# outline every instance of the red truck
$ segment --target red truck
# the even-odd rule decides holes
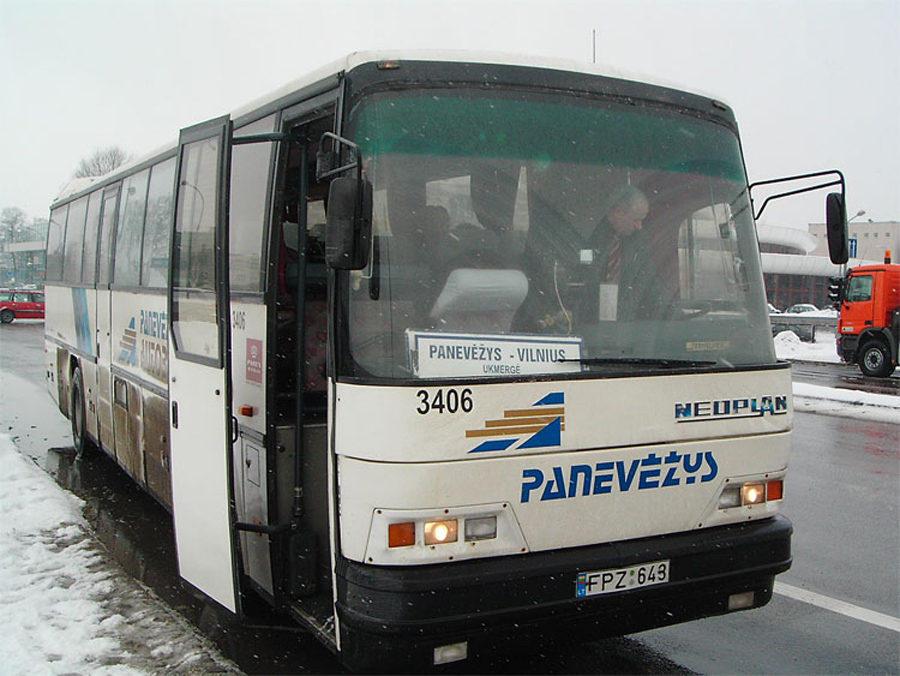
[[[840,302],[839,309],[837,348],[838,354],[844,362],[857,363],[864,375],[876,377],[888,377],[894,372],[898,361],[898,344],[900,340],[900,265],[890,263],[890,256],[886,255],[886,263],[879,265],[859,266],[850,270],[844,279],[833,280],[831,287],[832,299]]]

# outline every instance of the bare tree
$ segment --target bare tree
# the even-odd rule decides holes
[[[81,178],[86,177],[101,176],[117,168],[131,159],[131,154],[116,146],[109,147],[96,150],[90,158],[82,159],[77,169],[73,175],[73,178]]]
[[[0,214],[0,244],[17,242],[21,239],[19,235],[25,230],[27,221],[27,216],[24,211],[16,207],[5,207]]]
[[[9,252],[9,245],[22,240],[21,234],[26,226],[26,213],[17,207],[6,207],[0,213],[0,286],[5,286],[7,282],[16,282],[18,273],[16,255],[14,251]]]

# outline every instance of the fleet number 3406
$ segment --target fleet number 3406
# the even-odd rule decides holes
[[[419,404],[416,410],[419,414],[424,415],[435,412],[442,414],[446,412],[451,414],[461,412],[468,413],[472,411],[474,406],[471,388],[466,388],[459,390],[450,387],[449,389],[425,390],[419,390],[416,394],[419,400]]]

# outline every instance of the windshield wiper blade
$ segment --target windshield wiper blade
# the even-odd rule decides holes
[[[657,366],[666,368],[687,366],[688,367],[713,366],[717,365],[716,361],[687,360],[683,359],[643,358],[616,358],[589,357],[585,358],[567,359],[558,360],[561,362],[576,362],[585,365],[618,365],[622,364],[637,365]]]

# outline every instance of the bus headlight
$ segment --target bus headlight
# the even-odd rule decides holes
[[[456,519],[451,520],[429,521],[424,522],[424,541],[426,545],[433,545],[456,542],[458,535],[458,523]]]
[[[777,500],[783,499],[783,478],[764,481],[757,480],[726,486],[719,498],[718,509],[727,509],[744,506],[758,505]]]
[[[741,504],[744,505],[760,504],[766,501],[765,494],[765,483],[749,483],[743,485],[741,488]]]
[[[457,561],[484,557],[526,553],[529,549],[510,502],[417,509],[374,508],[364,559],[366,563],[388,565],[427,563],[438,561]]]

